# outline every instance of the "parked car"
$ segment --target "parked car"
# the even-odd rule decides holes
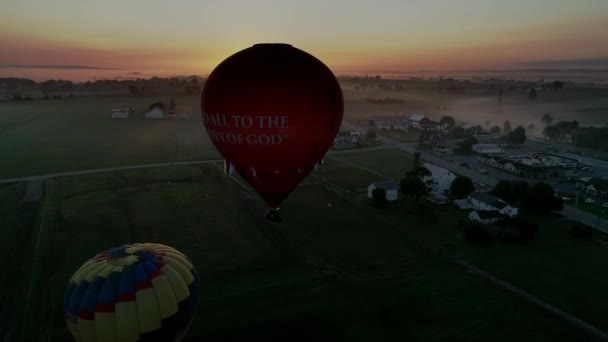
[[[591,198],[588,198],[583,201],[586,203],[591,203],[589,204],[594,203],[595,203],[595,200]]]
[[[480,169],[479,172],[481,174],[486,174],[489,172],[485,169]]]
[[[606,202],[601,205],[605,208],[608,208],[608,202]]]
[[[563,198],[562,196],[562,201],[571,201],[572,199],[572,198],[564,196]]]

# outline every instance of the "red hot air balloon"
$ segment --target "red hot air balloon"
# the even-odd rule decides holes
[[[215,68],[206,81],[201,98],[203,121],[209,136],[221,154],[248,183],[257,191],[275,213],[281,203],[308,174],[323,157],[331,145],[340,127],[343,115],[343,96],[338,81],[328,67],[312,55],[286,44],[258,44],[230,56]]]

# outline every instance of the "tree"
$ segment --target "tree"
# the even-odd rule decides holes
[[[515,201],[511,184],[511,182],[504,180],[502,180],[498,182],[494,188],[493,193],[495,196],[501,199],[506,202],[510,203],[514,203]]]
[[[376,126],[372,125],[369,125],[367,129],[367,139],[371,140],[375,140],[377,137],[377,131]]]
[[[492,126],[490,130],[490,133],[495,134],[499,134],[501,133],[501,129],[500,126],[494,125],[496,126]]]
[[[476,189],[471,179],[465,176],[457,176],[453,181],[450,187],[450,191],[456,198],[460,199],[465,198]]]
[[[423,167],[415,167],[415,168],[405,173],[405,178],[401,179],[400,185],[401,191],[404,195],[409,196],[415,197],[417,201],[421,197],[427,195],[432,189],[434,185],[434,181],[430,177],[432,174],[427,168]]]
[[[500,89],[499,87],[498,94],[498,103],[500,104],[502,100],[503,93],[504,91],[502,87]]]
[[[555,196],[555,192],[551,186],[540,181],[530,188],[522,202],[522,206],[531,213],[539,215],[545,214],[553,210],[559,210],[563,209],[561,198]]]
[[[535,88],[531,88],[531,89],[528,96],[529,99],[534,100],[537,98],[537,93]]]
[[[536,128],[534,124],[530,123],[527,127],[527,130],[530,131],[534,131]]]
[[[525,181],[512,181],[500,180],[494,188],[493,193],[495,196],[507,202],[512,204],[517,205],[521,203],[524,197],[526,197],[529,189],[529,184]]]
[[[461,153],[466,154],[470,154],[472,151],[472,147],[478,143],[477,139],[473,137],[468,137],[462,141],[457,149],[458,152]]]
[[[506,120],[503,125],[503,130],[502,130],[504,134],[507,134],[511,133],[512,129],[511,124],[509,120]]]
[[[407,196],[414,197],[417,201],[421,197],[427,194],[426,188],[423,182],[419,178],[415,177],[406,177],[400,181],[400,189],[403,194]]]
[[[522,144],[525,142],[526,138],[526,131],[524,127],[520,125],[517,128],[508,134],[507,138],[511,143],[518,144]]]
[[[475,135],[479,135],[483,134],[483,127],[481,125],[477,125],[473,127],[473,134]]]
[[[548,126],[552,124],[554,120],[552,116],[548,113],[545,113],[541,118],[540,122],[546,126]]]
[[[372,199],[374,204],[377,208],[381,208],[386,206],[388,202],[387,199],[386,194],[386,190],[384,189],[377,188],[372,191]]]
[[[451,128],[455,126],[455,120],[453,117],[449,116],[442,116],[439,122],[441,125],[445,125],[449,128]]]
[[[553,81],[552,84],[552,89],[556,91],[558,91],[562,89],[564,85],[565,84],[561,81]]]

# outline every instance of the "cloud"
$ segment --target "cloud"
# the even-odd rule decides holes
[[[120,68],[114,68],[93,66],[73,65],[49,65],[27,64],[18,64],[16,65],[0,65],[0,69],[9,69],[7,68],[16,69],[14,68],[21,69],[45,69],[66,70],[125,70]]]

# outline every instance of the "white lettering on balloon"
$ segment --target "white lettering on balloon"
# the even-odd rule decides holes
[[[226,133],[223,129],[219,130],[214,128],[225,128],[246,129],[254,128],[267,129],[288,129],[288,116],[277,115],[259,116],[253,118],[249,116],[238,114],[230,115],[202,112],[203,121],[207,129],[210,139],[217,142],[232,144],[265,145],[279,145],[286,141],[288,137],[288,133],[267,134],[245,133]]]

